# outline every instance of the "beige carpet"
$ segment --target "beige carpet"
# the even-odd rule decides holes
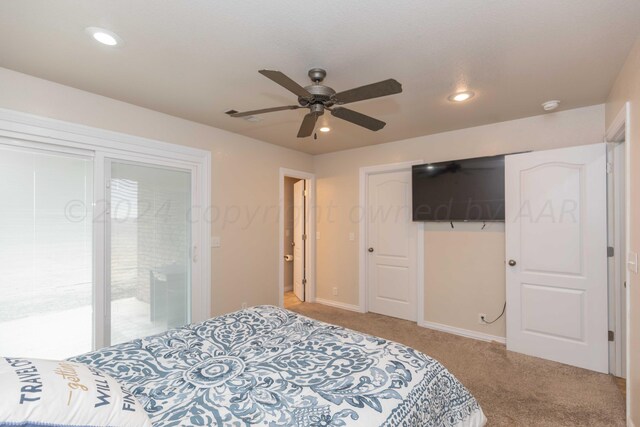
[[[507,351],[504,345],[465,338],[420,327],[414,323],[371,313],[361,314],[316,304],[302,303],[287,307],[291,310],[316,319],[399,342],[417,349],[438,360],[464,384],[476,397],[488,419],[488,426],[625,426],[625,406],[623,398],[614,381],[614,377]]]

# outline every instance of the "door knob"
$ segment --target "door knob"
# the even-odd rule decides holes
[[[509,266],[514,266],[516,265],[516,261],[512,259],[511,258],[508,262]]]
[[[373,251],[374,253],[374,249],[375,248],[372,247],[368,248],[368,252],[372,253]]]

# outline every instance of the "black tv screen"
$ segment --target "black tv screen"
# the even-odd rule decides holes
[[[494,156],[419,165],[412,166],[412,205],[414,221],[503,221],[505,217],[504,202],[504,156]]]

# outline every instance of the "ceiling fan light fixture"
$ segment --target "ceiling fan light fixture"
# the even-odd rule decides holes
[[[475,93],[472,91],[462,91],[464,92],[459,92],[451,95],[448,97],[449,101],[454,102],[463,102],[468,100],[474,97]]]
[[[102,44],[109,46],[116,46],[121,43],[122,40],[114,33],[108,30],[102,28],[96,27],[87,27],[85,30],[87,34],[91,35],[92,38]]]
[[[326,133],[330,131],[331,129],[329,127],[325,126],[324,127],[320,127],[319,130],[321,132]]]

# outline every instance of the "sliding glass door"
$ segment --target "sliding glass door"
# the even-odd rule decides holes
[[[191,230],[189,218],[191,203],[191,172],[187,170],[113,161],[108,161],[107,168],[110,174],[107,195],[110,208],[110,217],[107,235],[109,242],[107,269],[110,321],[110,343],[114,344],[161,332],[170,328],[186,324],[190,321],[191,281]]]
[[[38,150],[0,145],[0,355],[63,358],[92,350],[93,314],[93,276],[92,263],[94,251],[92,241],[93,157],[62,152]]]
[[[162,332],[207,317],[202,305],[201,270],[196,268],[198,233],[202,226],[191,214],[199,196],[195,189],[197,165],[164,157],[82,149],[46,144],[6,140],[0,137],[0,355],[57,359],[70,357],[99,348]]]

